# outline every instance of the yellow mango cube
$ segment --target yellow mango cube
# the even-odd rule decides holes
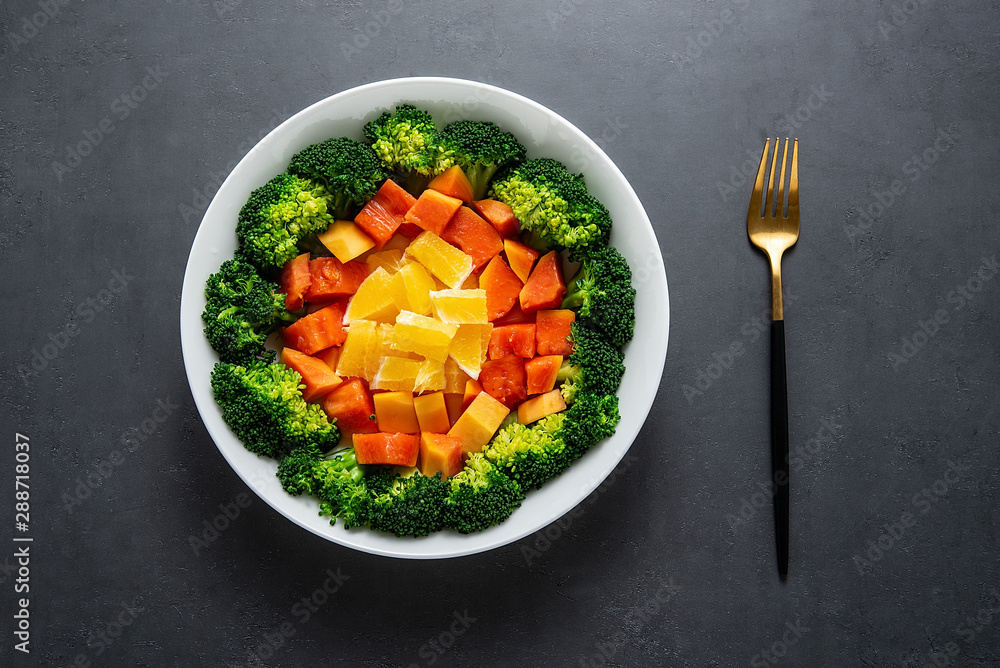
[[[517,408],[517,416],[519,424],[530,424],[547,416],[565,410],[567,406],[560,390],[555,389],[548,392],[529,399],[521,403]]]
[[[440,472],[442,480],[455,475],[463,469],[461,440],[439,433],[422,431],[419,446],[418,467],[424,476],[432,477]]]
[[[401,311],[396,319],[391,346],[393,350],[414,353],[427,359],[442,363],[448,358],[448,352],[452,341],[457,331],[457,326],[441,322],[435,319],[407,311]]]
[[[463,412],[464,394],[460,393],[455,393],[446,391],[444,397],[449,419],[451,424],[454,425]]]
[[[405,391],[395,391],[373,394],[374,407],[380,431],[388,433],[398,433],[417,434],[420,430],[414,407],[412,393]]]
[[[454,246],[446,242],[433,232],[425,231],[415,238],[406,249],[406,254],[421,264],[450,288],[459,288],[472,273],[474,263],[472,258]]]
[[[463,454],[479,452],[492,438],[509,412],[503,404],[485,392],[480,392],[447,433],[451,436],[461,438],[463,446]]]
[[[375,246],[375,241],[351,220],[335,220],[324,232],[317,235],[322,244],[339,260],[345,263],[358,257]]]
[[[451,426],[444,393],[439,391],[415,397],[413,402],[421,432],[443,434],[447,433]]]
[[[379,267],[364,280],[350,301],[345,316],[345,324],[350,324],[357,320],[370,320],[380,322],[391,322],[399,312],[391,285],[394,277],[383,268]]]
[[[481,289],[448,289],[444,290],[434,291],[429,293],[433,314],[443,322],[459,325],[466,324],[485,324],[489,323],[487,310],[486,291]]]
[[[397,233],[392,236],[382,249],[383,251],[394,250],[404,250],[409,245],[410,241],[408,237],[397,231]]]

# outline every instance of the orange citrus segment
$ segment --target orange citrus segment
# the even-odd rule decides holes
[[[472,258],[454,246],[446,242],[432,232],[426,231],[415,238],[406,249],[406,254],[419,262],[450,288],[459,288],[472,272],[474,264]]]
[[[486,291],[478,289],[450,289],[430,292],[430,300],[435,317],[444,322],[458,325],[467,324],[486,324],[488,320],[486,300]]]
[[[384,269],[391,274],[396,273],[403,265],[403,249],[389,249],[369,254],[365,259],[371,273],[380,267]]]
[[[431,360],[427,360],[419,364],[419,370],[416,376],[413,388],[413,392],[419,394],[419,393],[435,391],[444,389],[445,384],[444,369],[444,364]]]
[[[486,357],[489,339],[493,328],[491,323],[485,324],[464,324],[460,325],[449,350],[449,358],[469,377],[477,379]]]
[[[393,325],[385,323],[376,323],[374,335],[371,343],[366,349],[366,353],[363,377],[370,382],[373,380],[379,369],[383,358],[385,357],[385,350],[389,348],[388,342],[391,338],[393,333]]]
[[[388,288],[393,302],[399,311],[406,310],[411,310],[410,303],[404,279],[400,273],[395,273],[391,278]]]
[[[434,279],[423,265],[415,262],[411,262],[400,267],[398,274],[403,285],[407,307],[400,306],[400,310],[407,310],[421,315],[430,316],[432,311],[429,292],[435,288]]]
[[[458,364],[453,357],[449,356],[449,358],[445,361],[443,369],[445,386],[444,391],[448,394],[456,394],[461,395],[465,390],[467,381],[471,378]]]
[[[347,331],[347,337],[343,345],[337,367],[337,374],[342,377],[355,377],[368,378],[369,363],[373,350],[381,357],[381,342],[377,330],[377,324],[371,321],[359,320],[353,323]]]
[[[413,353],[396,350],[392,348],[392,343],[394,335],[394,325],[386,323],[378,323],[377,333],[380,344],[380,353],[378,358],[374,363],[376,370],[379,365],[382,357],[397,357],[414,360],[423,361],[422,357]]]
[[[443,363],[447,358],[451,342],[457,331],[457,326],[441,322],[432,318],[407,311],[402,311],[397,317],[391,345],[393,350],[415,353],[427,359]]]
[[[356,320],[371,320],[383,322],[391,322],[395,318],[399,311],[394,299],[394,293],[391,287],[393,277],[384,268],[380,267],[366,278],[350,301],[345,316],[345,323],[350,324]]]
[[[426,363],[415,360],[398,357],[384,357],[381,361],[378,371],[374,376],[371,383],[371,389],[382,390],[405,391],[412,393],[422,367]]]

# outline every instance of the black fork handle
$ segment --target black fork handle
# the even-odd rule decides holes
[[[771,326],[771,431],[772,481],[775,490],[774,505],[775,533],[779,575],[782,580],[787,579],[789,532],[789,445],[784,326],[783,320],[773,320]]]

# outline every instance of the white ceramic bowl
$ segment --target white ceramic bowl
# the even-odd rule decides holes
[[[617,167],[590,138],[556,113],[518,94],[478,82],[446,78],[421,77],[389,80],[364,85],[333,95],[297,113],[262,139],[239,163],[220,188],[208,208],[192,246],[184,278],[181,306],[181,336],[184,362],[193,397],[209,433],[232,468],[264,501],[293,522],[336,543],[370,553],[403,558],[443,558],[472,554],[508,544],[549,525],[589,496],[619,463],[643,425],[659,385],[667,347],[669,312],[667,284],[659,248],[648,218],[632,188]],[[637,292],[635,339],[626,347],[626,372],[619,390],[621,421],[614,436],[598,444],[560,476],[528,494],[521,507],[504,523],[469,536],[447,530],[422,538],[400,538],[363,528],[348,530],[319,516],[316,499],[287,495],[275,476],[276,462],[248,452],[225,424],[210,388],[210,373],[218,357],[203,336],[200,315],[205,305],[204,282],[237,247],[235,228],[238,212],[252,191],[286,169],[292,155],[310,144],[341,135],[361,139],[365,122],[405,101],[431,112],[439,126],[463,118],[492,121],[515,134],[526,147],[529,157],[549,157],[563,161],[572,171],[585,173],[588,189],[608,207],[615,222],[611,242],[629,259]]]

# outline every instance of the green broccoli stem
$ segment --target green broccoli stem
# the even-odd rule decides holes
[[[578,310],[585,304],[585,297],[583,293],[579,291],[575,292],[569,292],[561,305],[561,309],[569,309]]]
[[[339,469],[348,474],[351,479],[356,481],[362,477],[364,472],[357,460],[356,452],[354,448],[338,449],[338,445],[332,450],[325,455],[322,460],[334,462],[339,465]],[[362,474],[355,477],[355,472]]]
[[[296,244],[297,248],[302,251],[311,253],[316,251],[322,247],[318,236],[316,232],[311,232],[297,241]]]
[[[412,195],[417,196],[425,190],[434,176],[429,175],[425,175],[414,171],[407,174],[404,180],[404,188]]]
[[[242,312],[242,308],[238,306],[234,305],[222,311],[218,314],[217,319],[221,321],[224,320],[230,316],[240,312]],[[248,323],[244,323],[243,326],[248,327],[251,325]]]
[[[570,363],[568,359],[565,359],[562,363],[557,373],[557,382],[564,382],[575,381],[579,378],[581,371],[580,367]]]
[[[354,201],[343,192],[335,191],[329,204],[328,209],[335,220],[344,220],[348,218]]]
[[[561,306],[565,309],[580,309],[587,302],[587,295],[592,286],[592,278],[588,263],[585,260],[580,266],[576,273],[567,285],[567,293]]]
[[[534,230],[527,230],[522,227],[522,242],[543,254],[551,250],[560,248],[554,245]]]
[[[557,373],[557,381],[560,385],[559,389],[567,405],[571,405],[575,402],[576,396],[579,390],[578,382],[582,372],[581,367],[571,364],[568,359],[563,361],[562,365]]]
[[[486,164],[478,163],[465,168],[465,173],[470,182],[473,187],[473,199],[480,200],[485,198],[490,182],[493,177],[499,169],[496,164]]]
[[[586,294],[583,288],[579,273],[567,286],[567,293],[561,305],[561,308],[578,310],[586,303]]]
[[[234,305],[221,312],[218,316],[218,320],[222,320],[231,315],[242,313],[245,309]],[[294,314],[283,310],[275,314],[277,319],[282,322],[289,323],[293,322],[299,318]],[[265,336],[270,334],[277,330],[280,325],[277,321],[265,327],[259,327],[256,331]],[[240,326],[245,329],[255,328],[253,324],[249,322],[243,322]]]

